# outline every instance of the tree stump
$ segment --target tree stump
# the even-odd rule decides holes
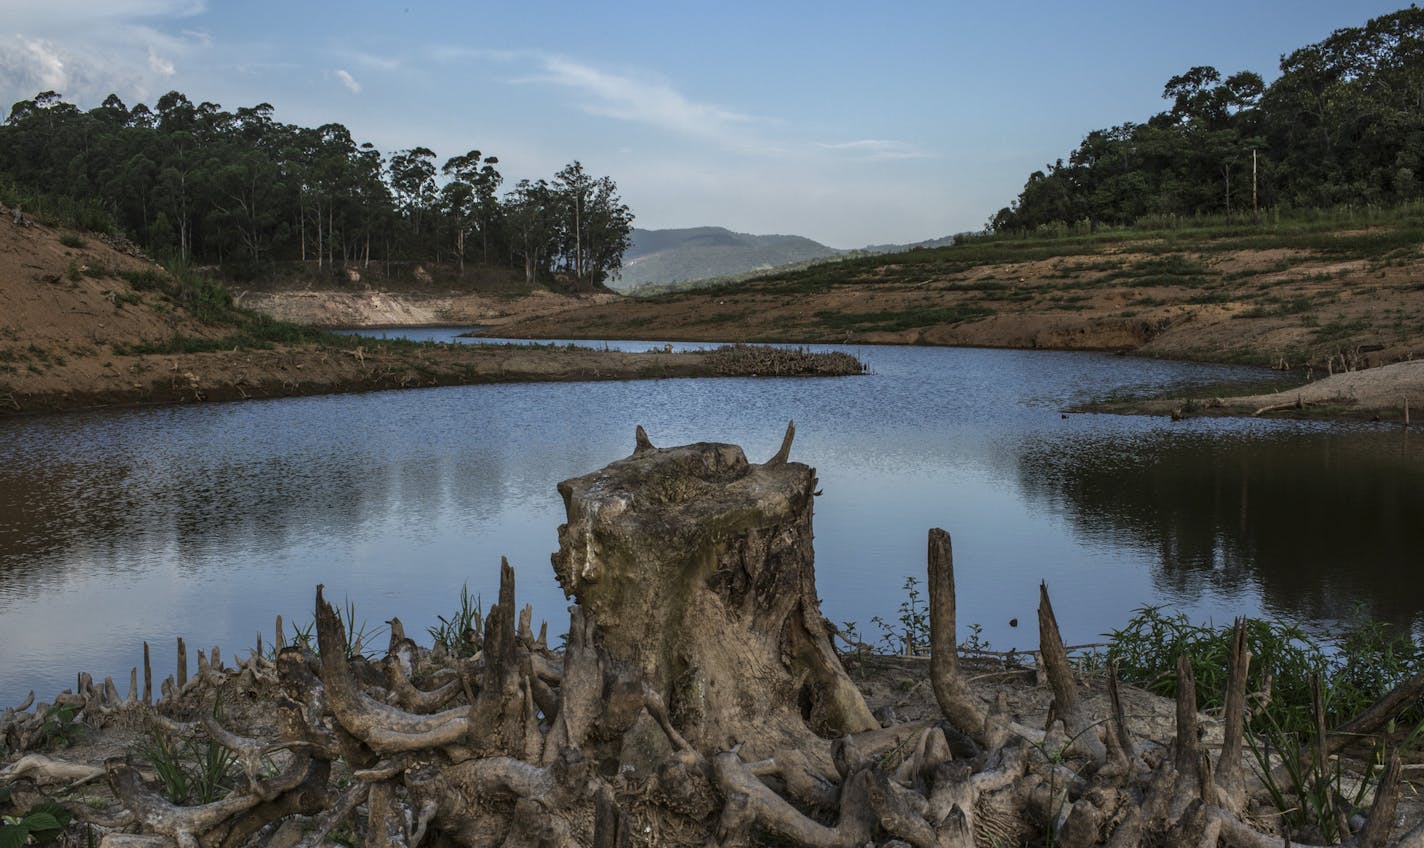
[[[748,756],[762,756],[782,748],[803,748],[813,734],[829,736],[879,727],[834,652],[815,590],[812,518],[816,478],[814,468],[787,460],[795,425],[791,425],[779,453],[763,465],[750,464],[739,446],[706,442],[661,450],[653,446],[639,427],[635,453],[596,472],[559,483],[568,519],[559,529],[560,549],[552,558],[560,584],[594,622],[607,654],[632,665],[667,705],[673,723],[698,750],[719,750],[741,743]]]

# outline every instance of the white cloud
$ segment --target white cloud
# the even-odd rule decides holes
[[[147,98],[172,86],[180,65],[189,64],[198,51],[208,50],[214,41],[208,33],[188,27],[175,35],[158,27],[202,13],[207,4],[188,0],[47,0],[0,0],[0,18],[7,33],[0,36],[0,103],[27,98],[42,90],[55,90],[77,105],[93,104],[111,92],[126,98]]]
[[[148,65],[150,70],[159,75],[165,77],[170,77],[174,75],[176,70],[173,62],[162,57],[151,47],[148,49]]]
[[[353,94],[360,94],[362,90],[362,86],[350,73],[343,69],[336,69],[334,73],[346,88]]]
[[[24,89],[33,94],[41,90],[55,90],[63,88],[68,78],[64,59],[54,44],[38,39],[28,39],[22,36],[15,36],[0,43],[0,83],[14,80],[17,84],[23,82]]]
[[[348,54],[352,60],[364,66],[383,71],[395,71],[401,69],[403,64],[401,59],[357,51]]]
[[[891,140],[864,139],[855,141],[832,143],[818,142],[817,146],[825,149],[859,155],[873,160],[916,159],[930,158],[928,154],[907,143]]]

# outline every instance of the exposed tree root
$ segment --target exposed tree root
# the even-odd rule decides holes
[[[1191,664],[1180,661],[1175,741],[1168,747],[1130,735],[1114,671],[1110,670],[1104,714],[1094,714],[1069,663],[1046,586],[1040,586],[1041,670],[1054,699],[1048,729],[1025,728],[1002,701],[989,705],[969,687],[956,656],[954,570],[950,536],[938,528],[929,533],[930,683],[943,718],[879,727],[835,655],[817,605],[810,546],[815,471],[789,459],[794,430],[789,427],[781,448],[764,466],[749,465],[738,447],[723,444],[657,449],[639,427],[634,455],[601,472],[561,484],[569,516],[554,565],[573,597],[566,649],[555,655],[516,606],[514,570],[504,563],[498,601],[483,618],[476,657],[461,659],[419,648],[393,619],[389,650],[378,664],[360,657],[320,586],[315,593],[316,650],[288,644],[278,624],[275,655],[224,666],[219,648],[198,652],[198,671],[190,680],[184,660],[153,703],[148,662],[141,697],[135,669],[127,697],[82,675],[76,692],[59,697],[95,726],[151,724],[176,737],[208,739],[233,755],[235,787],[218,801],[188,807],[167,801],[134,764],[120,757],[100,768],[25,753],[0,771],[17,804],[55,797],[103,832],[104,845],[227,848],[267,843],[313,848],[358,839],[371,846],[755,845],[767,841],[818,848],[899,844],[935,848],[1050,843],[1062,847],[1176,845],[1276,848],[1302,844],[1259,829],[1251,813],[1260,791],[1244,770],[1242,750],[1249,664],[1244,622],[1237,622],[1226,699],[1223,746],[1216,757],[1201,743]],[[1390,757],[1370,811],[1340,811],[1340,832],[1359,848],[1424,845],[1424,824],[1391,841],[1401,786],[1398,754]],[[1374,733],[1424,690],[1423,678],[1410,681],[1332,735],[1320,724],[1314,758],[1338,757],[1345,734]],[[277,728],[265,738],[231,731],[210,705],[235,693],[260,700]],[[0,740],[20,753],[40,741],[42,722],[31,700],[0,715]],[[73,787],[106,776],[114,804],[79,803]]]

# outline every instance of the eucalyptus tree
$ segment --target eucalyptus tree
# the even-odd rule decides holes
[[[633,215],[618,195],[616,185],[610,177],[595,178],[588,173],[579,161],[575,161],[556,173],[551,188],[555,195],[560,213],[559,258],[565,271],[571,273],[579,287],[592,287],[602,282],[608,273],[621,266],[621,258],[630,243]]]
[[[534,183],[526,179],[520,181],[505,197],[502,205],[511,254],[522,262],[526,284],[535,284],[541,274],[548,272],[550,259],[558,246],[559,233],[557,199],[549,183],[541,179]]]
[[[437,198],[435,153],[427,147],[417,147],[395,152],[387,164],[389,183],[401,213],[410,226],[410,235],[413,243],[418,244],[421,236],[423,219],[427,218]]]
[[[479,233],[482,243],[482,261],[488,262],[489,237],[491,227],[496,217],[498,206],[495,193],[503,179],[494,166],[499,162],[497,157],[483,157],[480,150],[472,150],[464,154],[449,158],[440,170],[449,179],[440,191],[441,207],[455,228],[456,251],[460,273],[464,272],[466,236],[473,230]]]

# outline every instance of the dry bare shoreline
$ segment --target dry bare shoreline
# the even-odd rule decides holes
[[[860,363],[847,354],[808,354],[749,346],[683,353],[602,351],[588,348],[521,345],[432,345],[408,348],[370,347],[339,348],[310,345],[275,349],[79,358],[50,364],[39,373],[28,372],[0,381],[0,417],[120,406],[249,400],[396,389],[510,382],[553,382],[743,376],[845,376],[861,373]]]

